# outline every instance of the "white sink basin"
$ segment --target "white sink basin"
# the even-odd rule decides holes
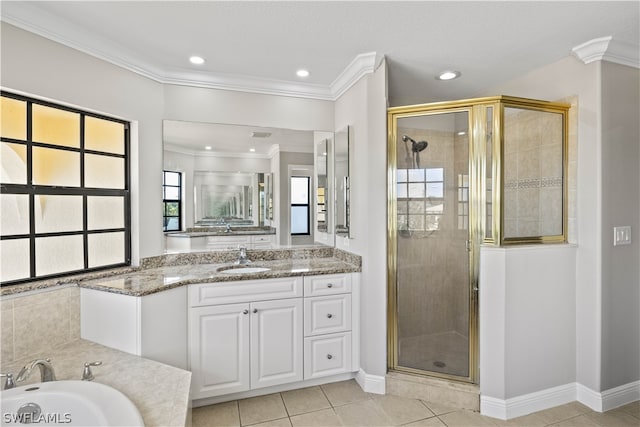
[[[219,272],[231,274],[243,274],[258,273],[268,271],[272,269],[264,267],[249,267],[231,266],[229,267],[223,267],[216,270]]]
[[[32,425],[41,426],[144,426],[143,420],[136,406],[121,392],[109,386],[95,382],[83,381],[54,381],[27,385],[8,390],[2,391],[1,395],[2,407],[2,426],[17,426],[22,425],[21,421],[31,418]]]

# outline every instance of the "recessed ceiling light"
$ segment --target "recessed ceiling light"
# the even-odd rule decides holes
[[[210,150],[213,148],[210,146],[205,146],[205,150]]]
[[[296,75],[299,77],[308,77],[309,75],[309,71],[304,69],[299,69],[298,71],[297,69]]]
[[[203,58],[199,56],[191,56],[189,59],[189,60],[192,64],[201,65],[205,62],[204,58]]]
[[[327,156],[327,152],[323,152],[323,155],[326,156]]]
[[[457,132],[458,137],[459,136],[463,136],[466,135],[466,131],[461,131]]]
[[[270,132],[259,131],[255,131],[251,133],[251,136],[255,138],[267,138],[271,136],[273,134]]]
[[[250,148],[249,151],[251,152],[255,152],[256,151],[255,148]]]
[[[458,71],[445,71],[441,73],[440,74],[440,75],[436,77],[436,79],[441,80],[451,80],[459,77],[462,74]]]

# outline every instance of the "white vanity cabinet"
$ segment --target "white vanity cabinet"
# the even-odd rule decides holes
[[[352,275],[347,274],[304,277],[304,329],[305,333],[304,344],[304,376],[305,380],[344,373],[352,371],[352,322],[353,318],[352,291]]]
[[[190,312],[189,321],[190,335],[190,357],[192,376],[192,393],[194,399],[209,397],[250,390],[303,380],[303,306],[301,277],[191,285],[189,290]]]
[[[240,246],[244,246],[248,249],[270,249],[275,247],[275,234],[256,234],[248,235],[230,234],[226,235],[222,234],[214,235],[189,235],[182,233],[173,234],[168,232],[165,236],[166,244],[166,249],[171,252],[236,249]]]
[[[264,388],[268,392],[294,386],[298,388],[310,385],[307,380],[341,375],[348,376],[359,369],[358,332],[358,274],[341,274],[196,284],[190,285],[188,289],[190,369],[192,373],[192,399],[202,399],[238,393],[234,399],[257,394],[253,390]]]

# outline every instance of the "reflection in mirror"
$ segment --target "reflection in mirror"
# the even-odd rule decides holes
[[[315,232],[314,241],[333,246],[335,242],[335,235],[333,227],[333,220],[334,205],[333,197],[334,193],[333,178],[333,160],[334,132],[315,132],[314,138],[315,164]]]
[[[327,201],[328,195],[329,197],[327,176],[328,166],[328,158],[327,139],[324,139],[317,143],[316,166],[317,179],[316,206],[317,230],[320,232],[327,232],[328,221],[327,212],[328,205]]]
[[[335,133],[335,153],[334,157],[335,169],[335,189],[336,193],[335,206],[335,230],[336,236],[348,237],[352,237],[350,233],[350,187],[351,183],[350,170],[350,136],[351,126],[347,127]]]
[[[194,228],[205,227],[210,227],[229,224],[233,226],[265,226],[265,215],[268,200],[265,196],[265,175],[271,174],[259,173],[233,172],[194,171],[194,203],[195,219]]]
[[[182,231],[165,234],[168,251],[224,249],[228,246],[219,242],[223,237],[228,240],[233,233],[253,236],[254,232],[263,235],[258,239],[251,236],[248,248],[258,247],[258,241],[263,242],[264,234],[269,234],[269,247],[304,244],[291,236],[290,212],[291,208],[289,181],[287,173],[292,167],[309,169],[309,176],[314,176],[314,142],[320,138],[332,140],[333,133],[238,125],[163,120],[164,170],[180,173],[181,179],[180,197],[181,208],[179,218],[171,219],[181,225],[173,229]],[[191,240],[191,244],[170,244],[169,240],[176,240]],[[333,239],[324,238],[317,241],[325,245],[333,245]],[[315,242],[316,227],[310,227],[310,241]],[[315,220],[315,211],[310,205],[311,221]],[[223,236],[216,236],[228,229],[227,225],[232,230]]]

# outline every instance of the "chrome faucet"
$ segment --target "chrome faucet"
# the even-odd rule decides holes
[[[248,258],[246,252],[246,247],[242,246],[239,246],[239,256],[236,262],[236,264],[241,265],[245,265],[251,263],[251,262]]]
[[[226,225],[225,233],[229,233],[232,232],[231,226],[228,222]]]
[[[32,371],[36,366],[39,367],[41,376],[41,382],[56,381],[55,373],[53,367],[50,362],[50,359],[35,359],[24,366],[20,371],[18,375],[15,380],[16,383],[24,381],[31,375]]]
[[[13,375],[10,373],[6,373],[8,374],[0,374],[0,377],[6,377],[6,380],[3,387],[3,390],[7,390],[15,387],[15,383],[13,379]]]

